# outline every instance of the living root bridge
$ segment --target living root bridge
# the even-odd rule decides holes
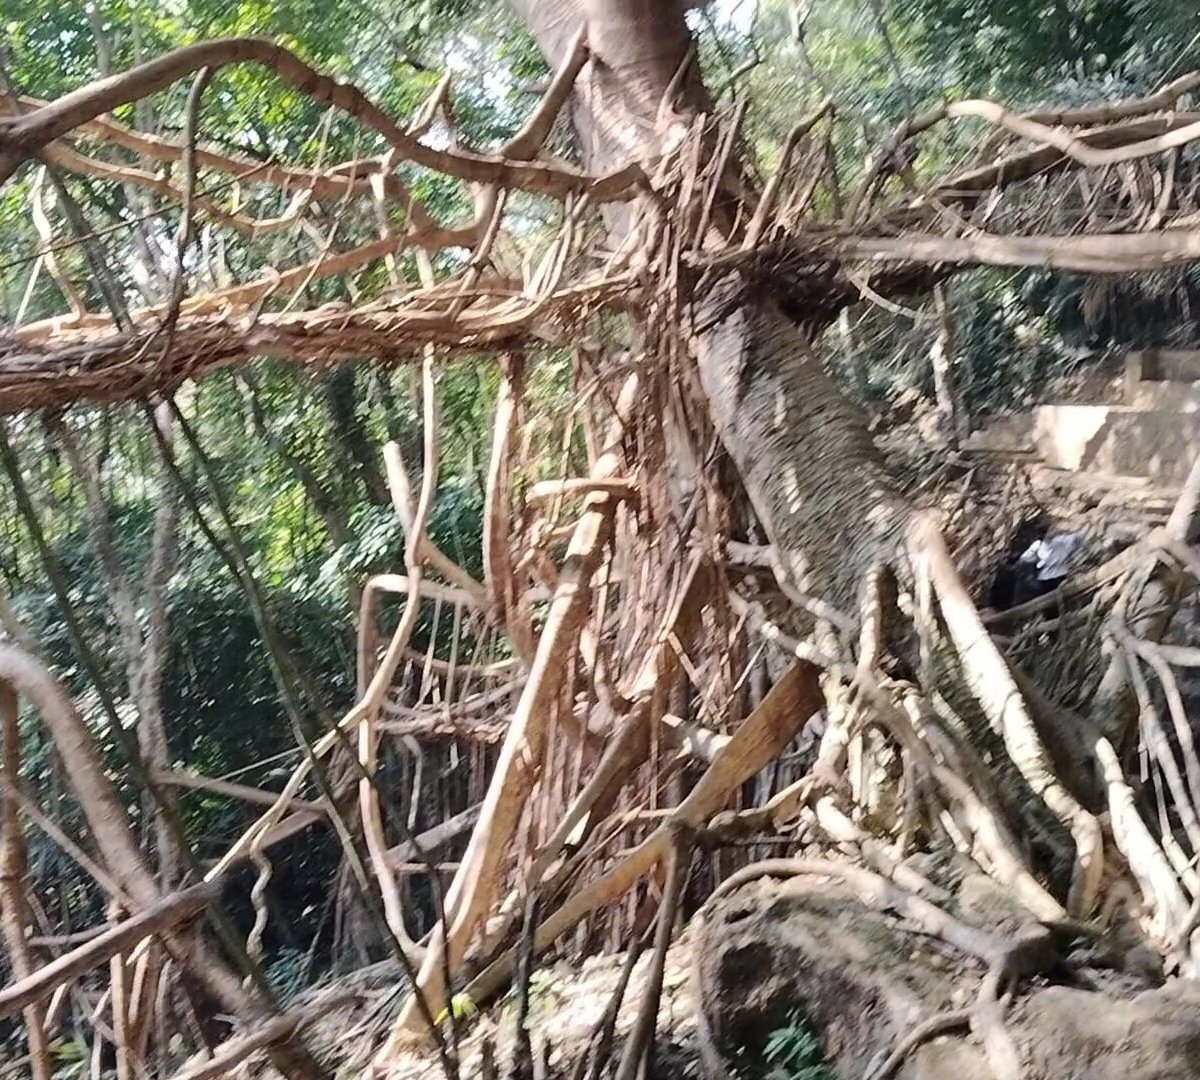
[[[1195,118],[1178,116],[1179,83],[1150,98],[1044,117],[963,104],[928,119],[929,125],[971,115],[992,125],[983,164],[930,182],[888,172],[894,149],[920,125],[898,131],[851,193],[838,190],[830,109],[799,126],[780,171],[760,189],[738,158],[738,127],[709,117],[681,4],[521,1],[531,27],[558,75],[523,130],[496,155],[424,145],[420,115],[407,127],[269,42],[202,43],[40,106],[24,102],[0,124],[0,174],[78,134],[153,158],[179,150],[185,202],[199,168],[236,173],[237,165],[119,131],[103,112],[208,66],[251,60],[362,121],[388,148],[367,167],[328,169],[295,208],[297,235],[319,235],[315,190],[375,201],[357,225],[381,235],[339,253],[324,239],[292,267],[263,267],[231,287],[112,317],[86,311],[9,330],[0,341],[0,412],[168,394],[187,380],[264,354],[315,367],[365,357],[391,363],[422,355],[423,470],[415,497],[397,447],[385,454],[391,496],[406,537],[404,576],[381,575],[365,583],[358,647],[358,701],[297,767],[269,810],[230,847],[211,875],[248,856],[264,866],[270,839],[337,815],[294,804],[309,773],[347,741],[357,746],[358,821],[390,933],[408,963],[409,931],[395,862],[421,846],[392,843],[375,781],[387,716],[423,722],[470,699],[493,713],[505,739],[419,973],[378,1063],[455,1011],[457,986],[476,1002],[504,987],[520,954],[547,947],[598,911],[610,916],[635,886],[671,867],[653,961],[660,967],[693,840],[722,841],[716,822],[756,776],[755,803],[725,823],[778,842],[791,822],[899,882],[901,852],[957,848],[1042,918],[1090,914],[1133,881],[1159,951],[1194,972],[1200,828],[1144,821],[1121,760],[1087,717],[1073,729],[1081,772],[1103,774],[1110,817],[1102,821],[1049,750],[1051,726],[988,632],[949,554],[942,523],[920,511],[872,440],[863,415],[826,373],[809,335],[860,294],[880,303],[970,263],[1117,270],[1196,259],[1200,185],[1164,155],[1200,135]],[[438,358],[483,346],[508,348],[486,493],[482,584],[450,560],[426,535],[440,472]],[[164,902],[82,720],[42,666],[4,645],[0,669],[39,709],[52,730],[118,901],[131,914]],[[542,334],[559,344],[595,311],[631,313],[633,355],[578,357],[580,406],[563,426],[563,446],[586,445],[587,473],[524,490],[514,478],[538,473],[520,438],[526,345]],[[190,929],[162,932],[173,953],[247,1028],[214,1059],[228,1064],[269,1043],[277,1069],[298,1080],[319,1076],[293,1022],[250,996]],[[397,161],[437,171],[473,198],[475,218],[444,230],[398,186]],[[486,669],[457,651],[466,617],[513,657],[503,685],[470,695],[461,687]],[[517,190],[536,195],[552,224],[512,260],[495,251]],[[713,557],[765,533],[778,596],[760,564],[745,595],[735,594]],[[540,152],[572,87],[588,170],[563,165]],[[410,637],[424,603],[455,609],[452,653],[413,657]],[[804,722],[823,708],[829,722],[810,776],[772,770]],[[770,638],[793,654],[782,673],[758,662],[765,592],[796,624]],[[309,284],[336,274],[372,299],[350,307],[301,308]],[[915,630],[921,655],[907,678],[889,677],[889,625]],[[1112,630],[1136,665],[1163,626],[1130,618]],[[620,225],[597,260],[595,203],[627,198]],[[434,689],[414,705],[389,700],[409,660]],[[378,592],[403,595],[405,612],[387,644],[376,626]],[[1025,843],[1036,818],[1066,855]],[[977,740],[953,711],[961,701],[986,722]],[[301,173],[262,170],[262,183],[290,188]],[[639,1011],[638,1054],[656,1014],[652,1001]],[[407,281],[394,256],[411,247],[418,282]],[[389,284],[381,295],[377,276],[349,279],[382,261]],[[440,241],[465,248],[434,264],[429,251]],[[1136,732],[1137,710],[1121,712],[1115,732]],[[901,566],[905,611],[886,577]],[[1154,759],[1173,785],[1178,762]]]
[[[244,302],[227,306],[216,297],[210,310],[183,311],[170,331],[154,311],[137,317],[131,330],[123,332],[101,317],[82,327],[60,322],[0,332],[0,414],[67,406],[83,397],[104,403],[137,400],[153,394],[170,394],[185,381],[261,356],[279,357],[315,371],[368,356],[383,362],[415,362],[423,345],[437,345],[444,354],[522,342],[539,333],[557,334],[598,306],[612,302],[630,289],[632,281],[620,275],[564,287],[545,295],[528,295],[510,286],[497,286],[479,296],[444,287],[357,307],[336,305],[299,312],[264,312]]]
[[[166,308],[132,313],[130,329],[119,329],[120,320],[92,313],[26,326],[0,337],[0,412],[60,407],[82,398],[111,402],[171,391],[188,378],[266,354],[313,367],[368,356],[384,361],[404,359],[431,343],[450,351],[509,344],[542,331],[562,336],[563,324],[599,307],[649,298],[627,295],[653,255],[627,248],[616,262],[630,264],[591,278],[566,280],[567,256],[583,252],[583,232],[568,220],[581,206],[632,198],[648,184],[679,197],[670,179],[693,149],[687,136],[664,155],[665,138],[608,159],[593,174],[535,158],[592,53],[584,32],[561,41],[556,77],[520,132],[496,153],[434,149],[420,140],[433,111],[404,128],[352,85],[326,77],[277,44],[253,37],[199,43],[82,88],[52,103],[4,98],[9,115],[0,118],[0,162],[5,170],[43,151],[86,173],[117,166],[80,155],[63,141],[77,133],[158,161],[191,162],[190,170],[207,169],[309,195],[287,212],[302,226],[316,197],[373,197],[379,208],[401,204],[408,220],[401,231],[344,252],[321,251],[319,258],[234,287],[184,299],[175,318]],[[1159,162],[1200,135],[1200,120],[1174,110],[1194,78],[1187,75],[1154,95],[1098,108],[1021,116],[991,102],[958,102],[905,124],[891,137],[855,192],[828,200],[847,209],[841,220],[816,220],[811,209],[824,175],[812,152],[830,121],[827,109],[799,126],[778,171],[759,195],[746,184],[739,191],[753,208],[753,226],[718,238],[713,229],[684,248],[681,260],[699,270],[739,270],[770,283],[781,304],[811,325],[825,325],[851,300],[924,288],[954,265],[1045,266],[1088,272],[1124,272],[1192,261],[1200,252],[1195,185]],[[384,154],[318,171],[289,169],[176,144],[126,128],[104,114],[202,69],[246,62],[261,64],[297,89],[358,119],[389,148]],[[420,251],[464,246],[472,255],[448,280],[341,311],[295,308],[295,292],[317,278],[351,274],[409,247]],[[535,281],[491,283],[480,273],[503,226],[506,195],[516,189],[552,200],[573,200],[559,251]],[[896,196],[887,195],[889,149],[964,116],[996,125],[994,160]],[[476,220],[444,226],[400,183],[395,165],[407,161],[473,187]],[[1018,201],[1026,183],[1047,184],[1058,233]],[[233,227],[230,210],[215,202],[191,199],[192,211]],[[1126,185],[1110,176],[1113,162],[1142,171],[1146,184]],[[1123,233],[1109,219],[1142,219],[1152,212],[1158,228]],[[710,175],[700,225],[716,223],[710,208],[721,177]],[[1172,192],[1162,206],[1133,205],[1144,189]],[[1074,178],[1085,171],[1097,197],[1075,199]],[[165,193],[184,202],[185,184]]]

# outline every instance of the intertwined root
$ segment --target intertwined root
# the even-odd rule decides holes
[[[912,582],[912,599],[883,566],[864,578],[859,618],[836,628],[817,619],[811,643],[792,638],[744,602],[724,603],[719,570],[700,549],[670,592],[635,679],[620,679],[591,627],[589,582],[611,579],[604,552],[633,537],[619,508],[632,492],[596,482],[582,488],[585,510],[551,594],[550,616],[535,641],[534,660],[519,685],[515,722],[505,728],[505,744],[463,864],[476,867],[469,888],[447,893],[441,930],[428,944],[414,993],[379,1061],[384,1064],[408,1041],[503,989],[521,955],[534,956],[585,920],[604,920],[642,882],[663,889],[647,996],[618,1071],[632,1076],[651,1043],[661,967],[695,851],[775,835],[803,835],[841,853],[834,873],[915,912],[976,957],[983,947],[939,907],[938,891],[902,862],[908,852],[949,842],[1008,890],[1040,925],[1089,917],[1134,885],[1143,926],[1172,966],[1186,974],[1196,971],[1196,881],[1187,867],[1189,804],[1182,803],[1180,834],[1156,832],[1140,812],[1131,782],[1111,741],[1094,736],[1095,778],[1061,776],[1042,735],[1043,718],[990,637],[950,561],[936,522],[915,518],[900,582]],[[704,631],[724,621],[742,633],[751,625],[779,650],[794,653],[784,674],[727,732],[706,728],[705,672],[743,684],[751,668],[730,671]],[[51,729],[71,761],[78,798],[96,815],[97,837],[111,836],[105,862],[128,901],[129,935],[160,901],[115,822],[121,817],[87,766],[89,737],[54,720]],[[612,710],[613,733],[572,795],[544,770],[550,747],[569,754],[578,738],[563,739],[565,688],[580,677],[561,661],[572,654],[584,658],[592,692]],[[1003,1034],[1002,999],[1016,989],[1007,950],[988,942],[993,973],[976,1007],[930,1021],[907,1036],[881,1068],[887,1076],[920,1041],[955,1024],[975,1028],[1003,1076],[1014,1060]],[[402,618],[378,669],[363,672],[364,699],[314,751],[317,763],[351,733],[370,750],[397,659],[406,651],[410,620]],[[827,719],[811,768],[752,805],[735,808],[744,785],[777,764],[816,713]],[[639,825],[638,794],[681,763],[693,772],[689,790],[630,850],[614,855],[607,844]],[[268,867],[269,837],[293,809],[307,764],[210,875],[215,882],[241,856]],[[430,597],[471,605],[473,590],[426,582],[420,529],[407,577],[373,581],[367,599],[381,588],[399,588],[411,607]],[[386,883],[391,872],[373,785],[360,780],[361,828],[380,833],[368,850],[373,871]],[[1195,766],[1185,744],[1155,748],[1173,793],[1183,795]],[[25,675],[12,648],[14,686],[31,694],[48,719],[71,714],[69,704]],[[666,688],[686,681],[702,696],[698,719],[675,714]],[[1080,801],[1090,782],[1107,800],[1106,836],[1119,858],[1103,862],[1101,820]],[[910,680],[890,675],[894,649],[920,642],[919,673]],[[592,476],[620,474],[619,426]],[[265,1020],[261,1038],[226,1048],[249,1053],[292,1027]],[[755,875],[796,869],[769,862],[729,878],[720,893]],[[992,737],[978,744],[961,712],[974,707]],[[612,593],[624,614],[640,609],[640,598],[624,589]],[[1001,785],[1015,778],[1022,783],[1026,804],[1016,806]],[[535,847],[517,831],[541,820]],[[398,932],[407,932],[397,896],[391,914]],[[519,918],[531,896],[539,896],[536,918]],[[360,656],[375,657],[366,621]],[[165,933],[156,914],[139,934]],[[484,914],[509,911],[516,916],[485,925]],[[121,939],[133,963],[147,951]],[[1031,829],[1046,834],[1046,843],[1030,848]],[[541,747],[531,743],[531,725],[541,726]],[[488,676],[508,678],[507,660]],[[468,945],[475,974],[464,976]],[[514,862],[513,839],[527,845]],[[550,817],[542,804],[559,798]],[[1187,660],[1166,647],[1160,656]],[[359,760],[369,778],[370,756]]]

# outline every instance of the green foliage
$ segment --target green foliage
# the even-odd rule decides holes
[[[989,96],[1020,107],[1053,103],[1068,106],[1150,92],[1164,81],[1200,65],[1200,40],[1193,7],[1178,0],[1027,0],[1006,4],[975,0],[863,3],[847,0],[800,6],[785,0],[761,0],[752,30],[701,29],[714,41],[707,50],[710,84],[742,62],[750,65],[736,86],[750,105],[746,125],[754,155],[764,172],[773,168],[778,148],[793,123],[827,97],[837,103],[838,172],[844,190],[853,190],[872,149],[906,116],[950,98]],[[972,415],[1020,407],[1044,393],[1051,384],[1094,366],[1114,349],[1151,346],[1194,347],[1200,338],[1193,313],[1199,300],[1200,274],[1191,269],[1103,278],[1038,271],[980,271],[955,278],[952,297],[957,325],[956,383]],[[929,353],[934,325],[923,297],[908,302],[921,313],[913,321],[866,305],[852,315],[854,354],[849,364],[835,333],[826,341],[826,354],[848,390],[892,420],[908,415],[899,404],[932,397]],[[924,138],[913,168],[918,182],[956,167],[981,133],[977,122],[942,124]]]
[[[824,1057],[819,1038],[803,1014],[797,1011],[789,1015],[786,1025],[771,1032],[764,1047],[763,1054],[769,1067],[768,1080],[833,1080],[836,1074]]]
[[[1147,85],[1194,67],[1198,57],[1194,6],[1178,0],[1040,0],[998,4],[984,0],[917,0],[903,5],[889,4],[891,18],[905,23],[920,63],[941,67],[951,85],[974,87],[975,92],[1001,93],[1024,103],[1043,99],[1050,91],[1056,98],[1072,83],[1093,87],[1108,78]]]
[[[292,947],[282,947],[274,959],[266,966],[264,974],[269,985],[281,1004],[285,1004],[307,985],[309,977],[310,959],[307,953]]]
[[[478,1014],[478,1007],[466,993],[457,993],[451,996],[449,1008],[443,1007],[435,1018],[435,1023],[439,1024],[443,1023],[452,1017],[456,1020],[469,1020]]]
[[[905,20],[919,63],[940,66],[948,85],[972,85],[991,91],[1019,90],[1026,93],[1040,84],[1066,77],[1079,77],[1109,70],[1128,47],[1132,29],[1128,0],[1039,0],[1021,3],[994,3],[983,0],[920,0],[906,5],[889,4],[891,18]]]

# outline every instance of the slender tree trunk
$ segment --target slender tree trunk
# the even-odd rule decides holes
[[[948,445],[956,448],[968,434],[968,423],[954,382],[954,365],[957,349],[957,338],[955,322],[946,287],[940,283],[934,290],[938,327],[930,353],[930,358],[940,432]]]
[[[342,458],[349,472],[357,474],[372,502],[382,505],[388,502],[387,485],[364,427],[362,419],[357,415],[357,380],[355,368],[349,364],[334,371],[322,381],[322,393],[330,421],[330,433],[335,450]]]
[[[20,735],[18,725],[18,699],[14,689],[7,681],[0,679],[0,773],[5,787],[0,795],[0,919],[14,981],[24,980],[34,972],[26,940],[28,908],[26,891],[28,878],[27,858],[17,795],[20,784]],[[52,1070],[47,1035],[44,1025],[45,1009],[42,1002],[34,1002],[23,1009],[32,1080],[51,1080]]]
[[[164,466],[160,470],[149,557],[144,573],[140,577],[123,566],[118,553],[109,503],[103,488],[100,459],[94,458],[86,441],[79,440],[64,423],[55,427],[85,497],[89,515],[89,531],[119,634],[130,699],[138,711],[138,747],[150,772],[167,771],[170,763],[165,718],[163,714],[161,685],[169,643],[168,587],[175,570],[177,551],[177,500]],[[144,808],[148,820],[153,820],[160,882],[168,889],[178,877],[182,856],[161,808],[147,792]],[[173,437],[169,412],[160,407],[153,420],[169,444]]]

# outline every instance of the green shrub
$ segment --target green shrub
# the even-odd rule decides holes
[[[824,1057],[819,1037],[807,1020],[799,1011],[789,1014],[786,1025],[771,1031],[764,1048],[764,1056],[769,1067],[768,1080],[835,1080],[835,1073]]]

